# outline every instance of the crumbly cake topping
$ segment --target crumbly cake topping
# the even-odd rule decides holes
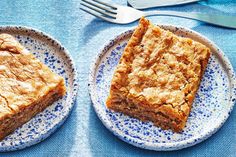
[[[32,103],[36,101],[47,93],[54,88],[60,84],[64,84],[63,78],[53,73],[47,66],[43,64],[30,53],[22,46],[20,44],[15,38],[10,35],[6,34],[0,34],[0,118],[6,114],[6,113],[10,113],[18,111],[20,107],[22,107]]]
[[[19,54],[20,53],[24,50],[24,47],[17,41],[16,41],[14,37],[8,34],[0,34],[0,48],[1,52],[5,50],[8,51],[9,51],[13,53]]]
[[[168,115],[174,119],[177,118],[184,120],[187,118],[202,76],[210,55],[210,51],[207,47],[200,43],[187,38],[177,36],[171,32],[164,30],[157,26],[152,25],[148,20],[142,18],[138,27],[133,34],[120,60],[119,64],[113,77],[109,99],[110,103],[117,103],[122,101],[135,103],[149,111],[161,112]]]

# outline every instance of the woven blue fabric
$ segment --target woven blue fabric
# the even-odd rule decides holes
[[[137,156],[144,157],[142,156],[183,157],[236,157],[236,110],[234,109],[229,118],[220,130],[207,140],[195,146],[178,151],[168,152],[158,152],[145,150],[134,147],[120,140],[105,128],[96,115],[92,107],[87,87],[88,79],[88,73],[91,62],[101,46],[116,35],[129,29],[137,25],[137,22],[127,25],[118,25],[105,22],[83,12],[79,8],[80,4],[80,0],[19,0],[15,1],[1,0],[0,5],[0,25],[20,25],[27,26],[39,29],[51,35],[60,41],[69,51],[73,57],[79,72],[79,83],[80,87],[76,103],[71,114],[63,126],[43,142],[23,150],[6,153],[0,153],[0,156],[37,156],[41,157],[45,156],[54,157],[75,156],[88,157],[92,156],[97,157],[103,156],[116,157],[121,157],[126,156],[130,157]],[[170,24],[187,27],[201,33],[217,44],[225,53],[229,58],[235,70],[236,66],[236,30],[229,29],[211,26],[207,24],[191,20],[173,17],[160,17],[157,16],[148,18],[153,22],[157,24]],[[159,8],[166,10],[175,10],[189,12],[194,11],[206,13],[220,13],[236,15],[236,0],[209,0],[198,3],[175,7]],[[126,5],[126,0],[112,0],[116,3]]]

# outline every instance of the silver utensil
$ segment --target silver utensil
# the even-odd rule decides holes
[[[86,12],[104,20],[110,22],[120,24],[125,24],[133,22],[139,19],[140,17],[145,16],[155,16],[153,15],[162,16],[171,16],[180,17],[197,20],[200,21],[215,25],[220,26],[231,28],[236,28],[236,17],[234,16],[219,15],[213,14],[212,15],[200,13],[187,12],[167,11],[148,11],[146,12],[137,10],[133,8],[119,5],[106,3],[102,1],[98,0],[82,0],[80,9]]]
[[[128,3],[134,8],[139,9],[143,9],[157,7],[171,6],[178,5],[186,4],[200,1],[202,0],[128,0]]]

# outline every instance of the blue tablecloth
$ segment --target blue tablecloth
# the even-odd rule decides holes
[[[129,156],[160,156],[164,157],[169,156],[181,157],[188,156],[205,157],[209,156],[232,157],[236,157],[236,110],[234,109],[229,118],[220,130],[207,140],[195,146],[183,150],[170,152],[158,152],[145,150],[134,147],[120,140],[105,128],[96,115],[92,107],[87,87],[88,79],[88,73],[91,62],[101,46],[116,35],[137,25],[137,22],[127,25],[118,25],[105,22],[98,19],[83,12],[79,9],[80,5],[80,0],[19,0],[13,1],[5,0],[1,0],[0,5],[0,25],[19,25],[28,26],[39,29],[51,35],[60,41],[71,53],[78,69],[79,75],[79,83],[80,87],[76,103],[71,114],[63,126],[52,135],[44,141],[38,144],[20,151],[5,153],[0,153],[0,156],[54,156],[80,156],[84,157],[95,156],[114,156],[118,157]],[[187,27],[203,34],[216,43],[225,53],[229,58],[236,69],[236,30],[215,27],[196,21],[186,19],[169,17],[154,17],[148,18],[153,22],[159,24],[170,24]],[[224,13],[236,16],[236,0],[209,0],[198,3],[176,7],[160,8],[168,10],[176,10],[189,12],[194,11],[208,13]],[[126,5],[126,0],[112,0],[116,3]]]

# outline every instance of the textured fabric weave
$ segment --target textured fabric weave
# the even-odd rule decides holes
[[[19,151],[4,153],[0,153],[0,156],[23,156],[54,157],[75,156],[88,157],[92,156],[97,157],[103,156],[116,157],[150,156],[173,157],[212,157],[232,157],[236,156],[236,110],[234,109],[229,118],[220,130],[207,140],[193,147],[178,151],[168,152],[158,152],[145,150],[134,147],[120,140],[106,129],[96,115],[92,107],[87,87],[88,79],[88,73],[91,62],[94,57],[98,52],[102,45],[112,38],[120,33],[132,28],[137,25],[137,22],[127,25],[118,25],[105,22],[79,10],[80,0],[18,0],[14,1],[6,0],[1,0],[0,5],[0,25],[19,25],[28,26],[39,29],[51,35],[57,39],[69,50],[75,61],[79,74],[79,83],[80,87],[76,103],[71,114],[63,126],[52,135],[44,141],[32,147]],[[236,30],[217,27],[191,20],[173,17],[161,17],[155,16],[149,18],[153,23],[160,24],[170,24],[187,27],[196,31],[204,35],[217,44],[225,53],[229,58],[235,70],[236,66]],[[192,11],[207,13],[219,13],[230,14],[236,16],[236,0],[209,0],[198,3],[174,7],[160,8],[158,10],[171,10],[191,12]],[[112,0],[116,3],[126,5],[126,0]]]

